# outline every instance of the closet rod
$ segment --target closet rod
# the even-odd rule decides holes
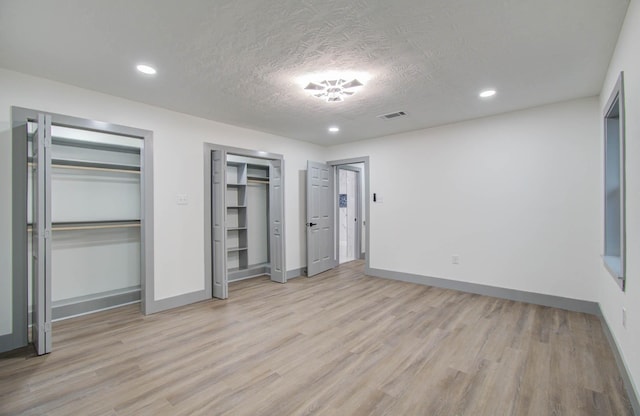
[[[140,170],[133,170],[113,168],[100,167],[78,166],[72,165],[52,164],[52,167],[63,168],[63,169],[84,170],[95,171],[110,172],[125,173],[136,174],[140,174]]]
[[[83,226],[59,227],[52,227],[52,231],[64,231],[85,230],[111,229],[122,228],[133,228],[140,227],[140,224],[114,224],[112,225],[105,225]]]
[[[63,231],[86,230],[113,229],[122,228],[136,228],[141,226],[140,222],[129,221],[123,222],[112,221],[110,222],[107,221],[103,222],[96,222],[74,223],[73,222],[67,223],[52,224],[52,231]],[[28,224],[28,232],[32,232],[32,225]]]
[[[254,183],[269,184],[269,181],[267,180],[249,179],[248,178],[247,182]]]
[[[113,168],[84,166],[74,165],[61,164],[57,163],[52,163],[52,167],[59,168],[77,170],[99,171],[108,172],[128,173],[133,174],[140,174],[140,170],[134,170]],[[28,166],[32,166],[35,164],[29,161]]]

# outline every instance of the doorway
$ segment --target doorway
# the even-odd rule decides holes
[[[307,161],[306,186],[306,218],[305,225],[307,237],[307,262],[306,275],[310,277],[336,267],[340,258],[340,200],[341,199],[339,177],[342,170],[354,172],[359,172],[359,196],[352,196],[355,212],[351,218],[355,224],[351,229],[352,247],[352,257],[365,259],[365,273],[369,270],[370,265],[369,246],[369,227],[368,220],[370,212],[369,201],[369,156],[332,161],[326,163]],[[349,246],[348,238],[345,238],[345,249]],[[345,252],[344,258],[349,258]],[[348,192],[346,192],[348,206]]]
[[[361,206],[363,205],[361,198],[362,193],[361,187],[363,163],[350,165],[338,165],[336,178],[337,186],[337,232],[338,238],[337,251],[338,263],[340,264],[352,261],[361,258],[361,249],[362,231],[361,227],[363,214]]]

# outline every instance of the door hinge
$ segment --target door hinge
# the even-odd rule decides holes
[[[51,235],[51,233],[50,229],[45,229],[44,232],[44,238],[46,239],[50,239]]]
[[[44,328],[44,332],[46,333],[51,332],[51,322],[45,322]]]
[[[46,148],[50,148],[51,146],[52,141],[51,140],[51,136],[45,132],[44,143],[44,147]]]

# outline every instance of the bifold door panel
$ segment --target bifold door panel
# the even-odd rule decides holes
[[[283,178],[283,160],[270,160],[269,199],[269,218],[270,225],[269,229],[270,235],[270,254],[271,280],[277,282],[282,283],[286,283],[286,271],[284,268],[285,261],[284,244],[284,211]]]
[[[51,291],[51,158],[50,150],[51,146],[51,116],[38,113],[37,129],[34,134],[32,149],[33,190],[32,240],[33,300],[33,316],[32,337],[37,354],[42,355],[52,351],[52,334],[51,329],[52,313],[51,304],[52,300]]]
[[[226,152],[217,150],[212,152],[212,246],[213,255],[212,258],[213,265],[212,269],[213,275],[213,297],[221,299],[226,299],[228,295],[227,264],[226,229],[226,205]]]

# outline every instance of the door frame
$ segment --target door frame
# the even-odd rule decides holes
[[[362,234],[362,215],[360,215],[363,210],[362,201],[363,192],[361,183],[363,178],[363,169],[349,165],[337,165],[335,168],[335,185],[336,203],[337,207],[335,211],[336,219],[336,230],[335,234],[336,240],[335,246],[337,263],[340,264],[340,217],[339,212],[340,208],[338,203],[340,192],[340,170],[355,172],[357,177],[356,196],[356,232],[354,245],[356,250],[355,259],[357,260],[362,258],[362,250],[361,246]]]
[[[281,167],[282,193],[281,201],[283,213],[285,209],[285,197],[284,182],[285,174],[284,157],[280,154],[242,148],[221,145],[210,143],[204,143],[204,234],[205,242],[204,246],[205,254],[205,291],[209,298],[213,297],[213,237],[212,216],[215,209],[222,209],[226,213],[225,199],[214,202],[212,198],[212,163],[213,151],[223,151],[225,162],[224,187],[226,192],[227,181],[226,174],[226,157],[228,154],[273,161],[280,161]],[[282,255],[282,266],[285,282],[287,277],[286,260],[286,215],[283,215],[281,227],[282,243],[281,251]],[[271,264],[272,257],[277,251],[270,247],[269,254],[269,260]],[[225,267],[224,276],[224,282],[228,282],[228,273]],[[269,237],[271,240],[271,218],[268,223],[270,228]],[[225,225],[225,235],[226,233],[226,223]]]
[[[365,247],[365,274],[370,274],[370,231],[371,227],[370,204],[371,197],[370,188],[370,156],[362,156],[351,158],[328,161],[327,164],[331,165],[336,171],[339,165],[347,165],[357,163],[364,163],[364,169],[363,175],[364,179],[365,209],[362,225],[365,230],[365,239],[364,243]],[[337,190],[334,194],[334,208],[335,212],[334,217],[337,221],[338,212],[337,195]],[[334,251],[335,252],[336,260],[338,259],[337,246]]]
[[[145,130],[111,123],[64,115],[52,112],[11,106],[12,132],[11,144],[12,148],[12,286],[12,333],[0,336],[0,352],[22,347],[28,344],[28,288],[27,211],[27,186],[28,182],[27,159],[27,122],[38,120],[38,114],[50,114],[52,125],[74,128],[91,131],[109,133],[143,140],[143,147],[140,151],[141,221],[141,307],[143,314],[153,313],[154,309],[154,244],[153,175],[153,131]]]

